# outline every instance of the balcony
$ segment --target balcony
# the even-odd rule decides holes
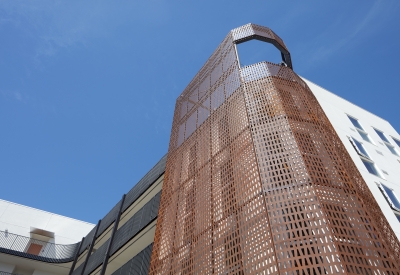
[[[47,242],[23,236],[10,233],[6,231],[0,231],[0,252],[3,253],[27,258],[40,261],[52,263],[64,263],[68,262],[73,261],[76,253],[79,246],[79,243],[65,245],[61,244],[56,244],[51,242]],[[0,275],[4,275],[3,274],[0,270]]]

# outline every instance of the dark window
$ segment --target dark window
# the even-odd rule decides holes
[[[369,156],[366,151],[362,144],[355,139],[353,139],[354,144],[357,146],[359,152],[364,156],[369,158]]]
[[[383,132],[376,129],[375,130],[376,132],[380,138],[384,141],[388,143],[390,143],[386,137]]]
[[[391,144],[386,144],[387,147],[394,155],[399,156],[399,154],[394,147],[395,146],[389,145]]]
[[[399,154],[392,144],[389,141],[383,132],[379,130],[375,129],[374,129],[378,135],[384,142],[386,146],[389,150],[393,154],[397,156],[399,156]]]
[[[400,140],[398,140],[392,137],[392,138],[397,145],[399,148],[400,146]]]
[[[371,139],[369,137],[368,133],[366,132],[365,131],[361,125],[358,120],[348,115],[348,117],[352,123],[355,127],[362,138],[364,140],[371,143]]]
[[[393,190],[382,184],[381,185],[385,192],[387,196],[390,200],[394,207],[400,210],[400,203],[396,195]]]
[[[375,175],[379,177],[380,177],[380,175],[376,167],[375,168],[375,164],[372,162],[362,158],[361,160],[362,160],[365,166],[370,173]]]
[[[358,120],[352,117],[348,116],[348,117],[354,126],[359,129],[364,130],[358,121]]]

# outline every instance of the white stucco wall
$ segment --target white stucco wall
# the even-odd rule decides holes
[[[392,139],[391,141],[391,136],[400,140],[400,136],[395,129],[391,126],[389,122],[336,95],[309,81],[303,78],[314,94],[322,107],[345,146],[364,179],[375,197],[383,212],[399,239],[400,239],[400,224],[385,198],[379,189],[376,183],[379,182],[393,189],[400,199],[400,158],[391,153],[377,134],[373,128],[375,128],[384,132],[393,146],[400,152],[400,149]],[[359,156],[346,136],[350,136],[361,142],[365,149],[380,171],[382,178],[369,173]],[[364,129],[372,140],[372,144],[363,140],[347,116],[347,114],[357,118]],[[387,174],[382,173],[383,169]]]
[[[49,231],[55,233],[55,237],[56,238],[49,240],[58,244],[72,244],[81,241],[82,237],[86,236],[95,225],[90,223],[55,214],[26,206],[3,200],[0,200],[0,230],[5,231],[6,229],[10,233],[30,237],[30,229],[33,227]]]

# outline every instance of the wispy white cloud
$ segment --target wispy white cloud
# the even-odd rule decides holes
[[[358,13],[355,11],[351,14],[341,14],[337,16],[336,20],[331,22],[323,31],[320,35],[311,40],[309,45],[302,45],[310,50],[309,54],[307,54],[307,62],[302,61],[303,64],[308,64],[309,67],[317,66],[321,62],[333,57],[337,53],[345,48],[351,49],[366,41],[372,37],[377,35],[378,31],[386,24],[385,20],[390,18],[392,16],[398,16],[393,12],[399,9],[400,5],[397,1],[388,1],[378,0],[373,2],[369,8],[363,13]]]
[[[1,90],[0,91],[1,96],[5,99],[9,99],[23,103],[27,103],[30,99],[31,100],[30,96],[26,94],[19,91]]]
[[[57,109],[55,105],[37,98],[33,95],[19,90],[10,90],[0,89],[0,98],[4,99],[0,103],[6,104],[10,103],[15,105],[12,106],[25,106],[31,109],[39,111],[39,112],[55,114],[57,113]]]
[[[0,12],[4,15],[0,22],[0,27],[7,27],[7,24],[12,24],[21,31],[35,43],[35,52],[36,58],[55,55],[59,50],[68,48],[72,46],[86,46],[92,39],[108,37],[117,28],[123,24],[138,22],[146,22],[153,23],[167,18],[168,10],[165,5],[166,1],[162,0],[138,1],[120,1],[117,3],[113,1],[91,0],[74,1],[46,0],[27,1],[23,0],[14,0],[0,2]]]

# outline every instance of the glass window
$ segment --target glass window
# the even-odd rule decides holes
[[[364,140],[371,143],[371,141],[367,133],[360,131],[358,131],[363,140]]]
[[[358,149],[361,154],[369,158],[369,156],[364,148],[362,144],[355,139],[352,139],[354,143]]]
[[[386,144],[387,147],[394,155],[399,156],[399,155],[395,148],[393,148],[395,147],[389,144]]]
[[[383,132],[376,129],[375,130],[376,132],[382,140],[388,143],[390,143],[386,137]]]
[[[390,200],[394,207],[400,210],[400,202],[397,197],[393,190],[386,186],[382,184],[381,185],[382,187],[387,196]]]
[[[400,215],[396,214],[396,217],[400,223]]]
[[[399,154],[392,144],[389,141],[383,132],[379,130],[375,129],[374,129],[379,136],[384,142],[386,146],[391,152],[393,154],[397,156],[399,156]],[[394,140],[396,141],[395,138]]]
[[[362,161],[369,172],[370,173],[379,177],[381,177],[380,174],[377,169],[374,163],[363,158],[361,158]]]
[[[392,137],[392,138],[397,145],[399,148],[400,146],[400,140],[398,140]]]
[[[348,116],[348,117],[354,126],[359,129],[364,130],[360,124],[358,120],[350,116]]]
[[[357,119],[352,117],[348,115],[348,117],[352,123],[355,127],[362,138],[364,140],[368,142],[372,143],[372,142],[366,131],[365,133],[365,131]]]

